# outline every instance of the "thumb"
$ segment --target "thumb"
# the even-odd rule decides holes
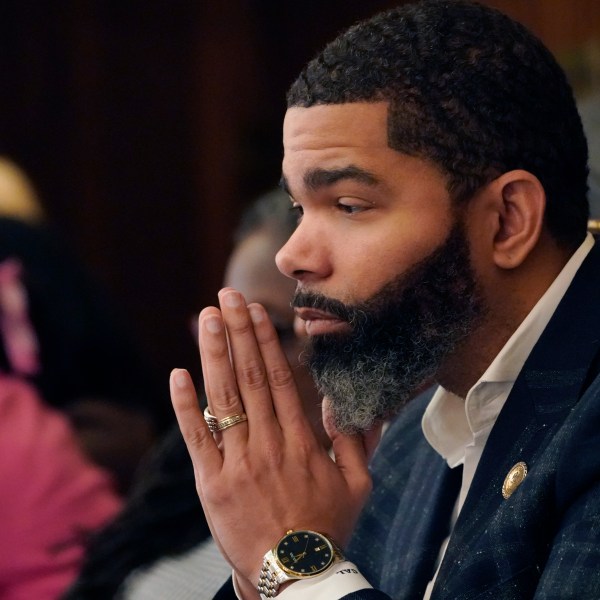
[[[352,524],[347,533],[348,536],[355,523],[371,492],[372,486],[372,481],[368,466],[369,457],[362,434],[356,434],[352,435],[339,432],[335,426],[331,413],[329,399],[323,398],[323,421],[325,429],[332,442],[332,448],[336,465],[347,486],[348,494],[347,498],[350,502],[350,513],[347,522]],[[350,539],[340,536],[337,540],[343,547]]]
[[[378,426],[374,432],[351,434],[343,434],[336,428],[331,411],[329,398],[325,397],[323,401],[323,424],[326,431],[331,440],[336,464],[342,473],[351,489],[355,490],[365,500],[371,489],[371,479],[368,470],[368,463],[373,451],[377,444],[380,436],[381,427]]]
[[[367,456],[367,460],[370,461],[378,445],[381,440],[384,422],[379,420],[371,429],[366,431],[361,434],[363,439],[363,445]]]
[[[357,438],[361,441],[366,460],[370,461],[381,439],[384,422],[379,420],[372,428],[366,431],[350,436],[342,434],[337,430],[331,409],[329,397],[324,397],[322,403],[322,418],[323,426],[328,436],[332,440],[346,438]]]

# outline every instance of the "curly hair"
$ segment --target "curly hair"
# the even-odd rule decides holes
[[[584,238],[589,210],[587,198],[587,144],[571,88],[564,73],[548,49],[527,29],[495,9],[462,0],[428,0],[387,11],[354,26],[338,37],[307,65],[288,92],[288,107],[308,107],[319,104],[385,101],[389,103],[388,130],[389,145],[395,150],[432,161],[448,178],[448,191],[456,202],[467,200],[483,185],[508,170],[523,169],[535,175],[543,185],[547,199],[545,221],[549,231],[560,244],[575,247]]]

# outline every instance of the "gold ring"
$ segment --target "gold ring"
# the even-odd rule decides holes
[[[213,415],[212,415],[207,407],[204,411],[204,417],[210,431],[213,433],[224,430],[242,422],[247,421],[247,415],[244,413],[232,415],[219,420]]]
[[[208,426],[209,430],[213,433],[217,431],[218,421],[216,417],[210,413],[209,409],[207,406],[204,411],[204,418]]]

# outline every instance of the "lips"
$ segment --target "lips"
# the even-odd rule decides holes
[[[331,313],[317,309],[305,307],[295,308],[296,315],[301,319],[305,321],[306,332],[310,336],[320,335],[334,333],[342,331],[348,331],[350,327],[348,322]]]

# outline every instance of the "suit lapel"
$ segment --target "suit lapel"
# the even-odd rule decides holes
[[[451,513],[459,491],[462,472],[462,468],[452,470],[442,461],[433,461],[428,451],[419,453],[399,504],[391,529],[395,533],[389,537],[386,551],[389,558],[393,557],[381,575],[382,589],[395,598],[419,598],[423,596],[426,586],[434,574],[441,544],[449,533]]]
[[[448,533],[451,512],[460,486],[460,473],[452,472],[441,457],[431,448],[422,435],[420,422],[432,393],[427,393],[409,403],[389,427],[371,464],[373,479],[373,493],[362,514],[347,550],[347,556],[358,565],[361,571],[373,585],[396,599],[422,597],[426,586],[433,574],[441,543]]]

